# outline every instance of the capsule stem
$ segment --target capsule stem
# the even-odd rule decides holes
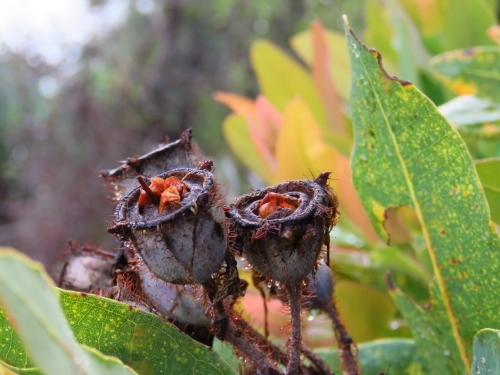
[[[301,323],[301,307],[300,303],[301,293],[301,288],[297,285],[291,285],[287,287],[289,294],[289,300],[291,315],[291,331],[289,355],[289,360],[286,372],[286,374],[303,374],[301,366],[301,360],[300,358],[302,350]]]
[[[158,198],[153,192],[147,184],[143,177],[142,176],[138,176],[137,179],[140,184],[142,188],[145,192],[149,198],[152,203],[156,206],[159,204],[159,200]]]
[[[361,373],[357,357],[357,350],[356,345],[344,326],[339,317],[337,309],[335,304],[334,297],[324,302],[324,310],[332,321],[335,334],[341,354],[340,355],[343,365],[345,374],[350,375],[358,375]]]

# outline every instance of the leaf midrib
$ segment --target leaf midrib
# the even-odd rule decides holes
[[[433,250],[432,241],[425,222],[423,218],[423,213],[415,193],[410,177],[394,135],[391,129],[390,124],[379,97],[370,79],[370,75],[365,64],[361,63],[374,96],[377,102],[379,108],[383,116],[385,124],[396,152],[397,157],[403,172],[404,177],[415,209],[415,212],[421,224],[423,236],[432,262],[437,283],[442,296],[447,316],[448,316],[454,337],[463,363],[468,372],[471,366],[466,349],[465,344],[459,332],[456,319],[454,315],[449,296],[446,290],[444,281],[440,272],[435,252]],[[371,55],[370,51],[367,52]]]

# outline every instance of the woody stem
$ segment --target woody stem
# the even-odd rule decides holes
[[[288,285],[290,309],[291,311],[291,331],[289,355],[289,362],[287,367],[286,374],[302,374],[301,362],[300,357],[302,351],[301,324],[301,307],[300,303],[301,293],[301,288],[297,285],[294,286]]]

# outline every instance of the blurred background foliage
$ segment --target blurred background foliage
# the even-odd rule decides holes
[[[222,136],[220,125],[228,110],[213,101],[212,92],[219,90],[235,91],[250,96],[256,95],[258,89],[249,64],[248,51],[253,40],[265,36],[289,50],[287,41],[292,35],[306,28],[312,19],[319,17],[327,24],[340,29],[340,15],[349,11],[355,24],[363,22],[361,1],[337,2],[323,0],[282,2],[221,0],[209,1],[123,1],[126,6],[125,18],[102,36],[89,39],[76,54],[64,56],[59,64],[49,64],[43,54],[34,54],[30,45],[19,51],[10,51],[4,44],[0,50],[0,244],[14,246],[46,264],[50,271],[58,260],[68,238],[99,244],[109,248],[115,248],[114,239],[106,233],[106,221],[111,221],[114,208],[110,195],[97,175],[100,169],[118,166],[118,160],[145,153],[154,148],[167,136],[174,141],[185,128],[191,127],[203,152],[214,159],[222,182],[226,183],[228,200],[257,184],[232,157]],[[95,0],[88,3],[89,11],[107,16],[107,0]]]
[[[342,32],[341,15],[346,12],[354,30],[363,30],[363,41],[381,51],[387,72],[415,83],[439,108],[462,135],[474,160],[500,156],[500,103],[481,88],[462,77],[451,79],[441,71],[440,54],[460,48],[495,45],[498,5],[496,0],[459,0],[239,1],[237,0],[128,2],[126,16],[111,32],[84,45],[70,72],[42,59],[5,50],[0,56],[0,152],[1,158],[0,245],[12,245],[55,269],[67,238],[98,244],[111,249],[117,246],[104,229],[114,210],[111,195],[97,176],[99,170],[119,165],[117,161],[149,151],[167,136],[173,140],[189,126],[204,153],[213,158],[228,200],[251,189],[289,179],[312,177],[320,171],[332,171],[332,184],[339,194],[342,206],[342,219],[333,233],[332,267],[336,275],[339,306],[347,327],[358,342],[384,337],[409,335],[407,328],[386,293],[385,272],[390,269],[396,284],[418,301],[426,304],[432,271],[418,222],[411,210],[399,209],[388,212],[385,227],[392,239],[390,246],[380,241],[362,207],[351,183],[349,158],[352,142],[349,95],[350,73],[347,50]],[[332,335],[324,333],[325,320],[312,316],[306,323],[305,339],[313,346],[327,346]],[[261,294],[252,287],[243,302],[246,315],[263,326]],[[269,321],[275,336],[286,336],[279,329],[286,320],[277,301],[271,301]],[[480,174],[494,185],[494,165],[478,162]],[[98,11],[107,1],[94,1],[88,6]],[[498,203],[492,217],[497,225],[500,207]],[[489,204],[500,201],[492,191]]]

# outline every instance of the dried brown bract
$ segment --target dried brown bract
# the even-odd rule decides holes
[[[202,160],[196,144],[191,141],[192,135],[191,128],[182,133],[179,140],[163,145],[156,149],[144,155],[126,159],[120,167],[110,170],[104,170],[99,174],[113,187],[116,199],[119,200],[136,188],[137,184],[137,177],[142,175],[149,176],[155,176],[166,171],[181,167],[190,168],[196,168]]]

